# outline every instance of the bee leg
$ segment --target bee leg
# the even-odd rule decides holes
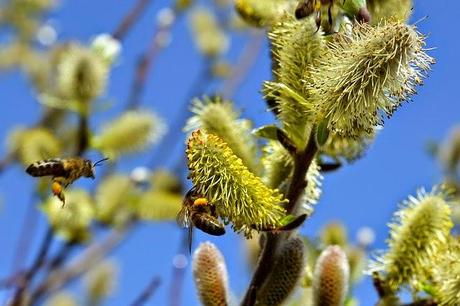
[[[62,207],[64,207],[65,203],[65,197],[63,192],[63,188],[60,182],[56,181],[53,181],[52,186],[52,193],[60,199],[62,203]]]
[[[313,33],[315,34],[319,31],[321,24],[321,11],[318,11],[316,14],[315,18],[315,22],[317,27],[316,31]]]
[[[332,10],[333,2],[332,0],[328,8],[328,21],[330,26],[332,26],[333,22],[332,17]]]

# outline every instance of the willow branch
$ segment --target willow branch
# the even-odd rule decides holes
[[[44,238],[41,244],[40,249],[32,264],[31,268],[26,271],[23,278],[20,283],[15,293],[10,306],[19,306],[23,305],[24,294],[33,278],[39,270],[43,264],[45,260],[49,250],[51,244],[53,239],[53,232],[51,228],[52,227],[48,227]]]
[[[156,277],[151,280],[147,286],[141,293],[134,301],[131,305],[132,306],[141,306],[145,304],[153,295],[155,293],[161,282],[159,277]]]
[[[140,17],[145,10],[150,1],[151,0],[138,0],[134,7],[127,13],[113,33],[112,36],[116,39],[120,41],[125,37],[134,24]]]
[[[286,240],[290,233],[272,233],[268,232],[266,238],[267,238],[263,248],[251,281],[241,304],[241,306],[253,306],[256,301],[258,291],[270,273],[276,260],[277,252],[282,243]],[[318,149],[316,143],[314,135],[315,128],[313,128],[307,146],[303,149],[295,154],[294,163],[294,169],[290,185],[286,197],[289,201],[286,210],[289,215],[296,212],[299,200],[307,186],[306,175],[309,167]]]
[[[259,55],[264,43],[265,39],[265,32],[261,31],[254,31],[249,40],[241,54],[229,78],[224,81],[222,86],[221,93],[222,96],[227,99],[231,99],[237,90],[242,84],[254,65]]]
[[[172,27],[180,16],[180,13],[176,10],[174,10],[175,17],[173,21],[164,25],[158,25],[152,36],[148,47],[142,55],[138,58],[133,80],[130,89],[130,91],[127,102],[127,108],[132,109],[137,108],[141,102],[141,99],[144,92],[148,75],[159,52],[166,46],[165,41],[171,34]]]
[[[89,246],[81,255],[67,266],[56,270],[47,276],[45,278],[32,293],[31,296],[32,305],[37,304],[46,294],[53,293],[80,276],[86,272],[98,262],[101,260],[121,242],[132,225],[129,225],[121,230],[114,231],[110,234],[101,242],[98,241]]]

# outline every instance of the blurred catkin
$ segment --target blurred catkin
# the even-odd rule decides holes
[[[286,11],[292,11],[293,7],[293,1],[285,0],[266,0],[262,1],[256,0],[235,0],[235,8],[238,13],[243,20],[249,24],[256,27],[262,27],[269,26],[277,22]]]
[[[347,258],[342,249],[338,246],[328,246],[321,254],[316,263],[315,268],[313,282],[313,298],[315,306],[343,306],[348,291],[349,273],[349,267]]]
[[[296,287],[302,274],[305,263],[303,240],[299,237],[294,237],[285,242],[278,255],[272,271],[265,281],[263,285],[258,292],[256,305],[261,306],[275,306],[280,305],[286,300]]]
[[[116,225],[116,226],[125,224],[131,212],[130,205],[130,194],[134,186],[128,176],[119,174],[114,174],[107,177],[98,185],[95,196],[96,204],[96,219],[105,224],[112,225]]]
[[[333,222],[328,224],[322,229],[321,234],[321,242],[326,246],[333,245],[337,245],[343,248],[348,244],[347,230],[346,229],[344,225],[338,222]]]
[[[318,123],[327,119],[329,129],[340,135],[353,138],[358,138],[368,135],[373,135],[375,127],[383,125],[383,116],[389,117],[402,103],[416,93],[416,86],[422,84],[422,80],[433,61],[423,50],[425,37],[418,33],[415,28],[396,21],[390,21],[373,28],[366,24],[356,24],[353,28],[353,33],[351,37],[344,34],[338,34],[321,57],[319,66],[314,68],[310,74],[312,82],[307,81],[306,87],[312,99]]]
[[[9,137],[9,151],[16,156],[16,157],[25,167],[39,160],[61,156],[61,143],[48,129],[42,128],[34,128],[32,129],[20,129],[14,130]]]
[[[105,125],[100,134],[94,137],[92,141],[92,145],[103,152],[107,156],[111,158],[118,158],[120,155],[139,151],[143,149],[151,143],[155,143],[165,132],[165,125],[161,119],[151,112],[143,111],[129,111],[124,113],[119,117],[110,122]]]
[[[148,191],[141,195],[139,200],[136,206],[135,210],[137,217],[144,220],[159,221],[170,221],[175,220],[177,214],[182,206],[183,196],[177,193],[172,193],[167,191],[153,190]]]
[[[46,306],[78,306],[79,304],[76,299],[73,295],[67,292],[62,291],[58,293],[49,298],[45,303]]]
[[[92,200],[86,191],[78,189],[69,189],[65,191],[66,197],[66,202],[64,207],[62,207],[62,202],[54,196],[47,199],[41,207],[55,233],[68,242],[76,242],[80,243],[88,241],[91,237],[90,224],[94,217],[94,205]]]
[[[205,306],[227,306],[228,286],[227,271],[224,259],[222,255],[215,245],[209,242],[204,242],[198,247],[193,256],[193,273],[195,284],[201,303]]]
[[[226,52],[229,44],[229,40],[225,32],[221,28],[213,13],[209,10],[203,7],[197,8],[192,11],[190,17],[191,28],[193,33],[193,38],[198,49],[204,56],[215,57]]]
[[[85,279],[87,294],[90,304],[91,305],[100,305],[102,300],[108,296],[113,292],[117,278],[117,267],[115,263],[109,260],[105,260],[97,265],[88,272]]]
[[[98,97],[105,89],[108,73],[108,66],[103,59],[90,49],[80,45],[74,45],[70,46],[61,56],[61,60],[57,68],[57,89],[60,96],[66,98],[83,102],[89,102]]]
[[[412,13],[413,5],[412,0],[366,0],[369,11],[372,17],[371,22],[372,25],[376,25],[384,20],[395,19],[399,20],[403,22],[407,22]]]
[[[268,188],[261,179],[249,171],[243,164],[242,160],[236,156],[228,146],[218,137],[201,130],[196,130],[189,139],[186,152],[188,160],[189,174],[197,193],[206,197],[215,206],[217,214],[227,223],[231,222],[235,231],[242,232],[249,237],[252,229],[265,229],[276,228],[286,213],[280,204],[286,202],[278,190]]]
[[[212,98],[204,97],[202,100],[194,99],[191,110],[195,115],[189,119],[185,128],[186,131],[192,131],[198,129],[203,129],[210,133],[219,137],[232,149],[233,153],[241,159],[246,167],[252,172],[256,174],[260,171],[257,162],[257,153],[255,140],[251,133],[251,122],[248,120],[240,119],[239,114],[234,108],[232,102],[223,100],[219,97]]]
[[[385,281],[391,290],[397,291],[400,286],[404,284],[413,285],[418,281],[420,282],[425,281],[431,277],[430,272],[428,269],[431,263],[445,245],[449,234],[453,224],[450,218],[451,212],[450,203],[447,195],[441,190],[435,187],[432,191],[428,193],[423,190],[418,191],[416,198],[412,196],[407,200],[402,203],[402,206],[395,215],[395,220],[390,226],[390,237],[388,241],[389,250],[381,257],[376,262],[371,264],[371,269],[375,271],[382,271],[386,272]]]

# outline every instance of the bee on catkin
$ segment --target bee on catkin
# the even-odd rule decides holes
[[[76,180],[81,177],[95,178],[95,167],[102,162],[109,158],[105,158],[100,160],[93,164],[91,160],[81,158],[81,157],[62,158],[47,159],[38,161],[28,166],[26,172],[32,176],[37,177],[48,176],[52,176],[52,193],[61,200],[64,207],[65,203],[65,198],[63,190],[65,188]]]

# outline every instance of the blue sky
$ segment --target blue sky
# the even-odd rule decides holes
[[[428,36],[427,47],[435,47],[430,53],[437,61],[414,101],[403,105],[387,123],[363,159],[325,176],[323,194],[312,218],[306,222],[302,232],[313,237],[328,221],[341,220],[347,227],[352,238],[361,226],[371,226],[378,236],[374,248],[383,248],[387,233],[387,224],[399,202],[420,187],[429,188],[441,179],[440,166],[427,155],[425,148],[428,140],[442,140],[452,127],[460,122],[459,90],[460,82],[459,44],[456,34],[460,3],[452,0],[442,1],[416,1],[412,22],[428,16],[426,20],[419,23],[419,30]],[[161,276],[161,286],[148,305],[168,305],[168,295],[171,284],[172,262],[182,235],[175,224],[140,224],[112,256],[120,265],[120,277],[115,294],[107,301],[107,305],[127,305],[154,276]],[[181,19],[174,27],[172,45],[161,53],[154,65],[143,100],[143,107],[154,110],[168,120],[175,117],[195,76],[199,73],[202,62],[194,48],[185,20]],[[85,0],[73,1],[66,0],[50,16],[59,31],[59,38],[63,40],[74,39],[87,41],[96,34],[112,31],[134,1]],[[26,175],[20,166],[13,166],[0,175],[0,278],[9,274],[21,223],[25,217],[27,205],[37,205],[29,199],[34,180]],[[169,5],[170,1],[158,0],[153,2],[125,41],[121,58],[111,77],[107,97],[116,101],[112,109],[96,115],[92,124],[97,127],[100,122],[114,117],[122,108],[127,95],[137,57],[146,47],[154,29],[156,12],[161,8]],[[17,70],[0,74],[0,157],[5,155],[8,129],[20,125],[28,125],[38,120],[40,107],[30,90],[27,80]],[[235,95],[235,102],[246,117],[252,119],[259,125],[273,121],[271,115],[267,113],[259,92],[261,82],[271,77],[267,47],[259,55],[256,66]],[[243,294],[250,277],[245,260],[241,241],[233,232],[221,237],[211,237],[198,233],[195,244],[209,239],[218,245],[226,259],[232,289],[237,294]],[[181,306],[198,305],[189,267],[187,266]],[[363,305],[373,305],[377,299],[369,280],[362,282],[354,291]],[[149,159],[148,154],[124,159],[121,171],[127,172],[134,167],[145,164]],[[44,233],[44,218],[38,211],[34,218],[39,225],[30,233],[36,247]],[[243,36],[237,34],[236,42],[229,51],[228,58],[234,61],[242,47]],[[83,287],[76,282],[71,289],[78,293]]]

